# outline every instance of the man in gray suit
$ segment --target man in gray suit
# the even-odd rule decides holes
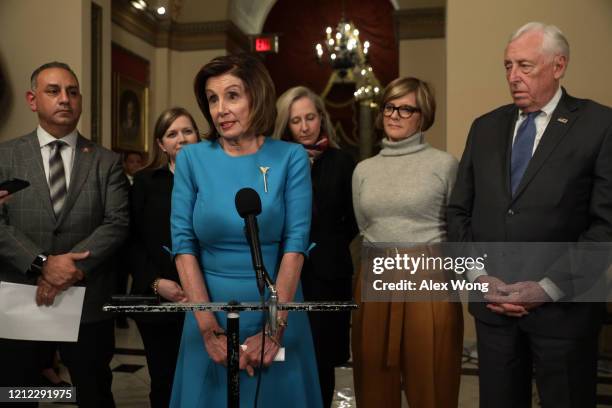
[[[32,186],[14,194],[0,208],[0,281],[37,284],[36,302],[40,305],[52,305],[57,295],[73,285],[86,286],[86,291],[77,343],[59,343],[59,351],[76,388],[79,405],[87,407],[114,407],[111,390],[112,376],[109,365],[114,351],[114,330],[112,316],[100,310],[114,289],[113,254],[128,234],[129,221],[127,184],[119,156],[91,142],[78,133],[76,128],[81,112],[82,98],[77,77],[67,64],[52,62],[37,68],[31,76],[31,89],[26,94],[28,106],[38,115],[39,127],[32,133],[0,144],[0,180],[17,178],[29,181]],[[0,386],[35,386],[40,371],[35,358],[36,342],[0,339]]]

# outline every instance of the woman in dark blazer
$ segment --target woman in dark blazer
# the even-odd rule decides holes
[[[198,128],[192,116],[183,108],[176,107],[164,111],[157,120],[154,133],[153,157],[147,167],[135,175],[131,196],[131,216],[134,247],[132,255],[136,265],[133,269],[132,294],[154,294],[168,302],[185,302],[186,297],[179,283],[178,274],[169,252],[171,247],[170,221],[171,196],[174,180],[174,168],[176,157],[183,145],[199,142]],[[184,313],[174,313],[152,314],[142,313],[134,316],[143,341],[151,381],[150,402],[152,407],[168,407],[170,399],[177,356],[183,327]]]
[[[275,138],[302,144],[310,156],[313,191],[312,220],[310,238],[314,246],[304,264],[301,277],[305,301],[346,301],[352,299],[352,282],[353,266],[349,246],[358,231],[352,206],[351,179],[355,163],[348,154],[339,149],[335,141],[335,133],[328,114],[320,97],[307,88],[302,86],[289,89],[277,101],[278,114],[275,126]],[[350,312],[310,312],[309,316],[317,360],[324,407],[331,406],[335,382],[334,373],[335,366],[346,363],[349,357]]]

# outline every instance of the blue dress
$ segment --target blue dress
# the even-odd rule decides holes
[[[184,146],[177,160],[172,198],[171,228],[174,254],[192,254],[199,259],[210,299],[214,302],[241,301],[259,301],[249,248],[243,231],[244,222],[235,209],[235,195],[240,188],[249,187],[255,189],[261,197],[262,212],[258,217],[259,231],[265,267],[275,280],[283,252],[306,252],[308,248],[312,198],[309,163],[304,149],[299,145],[266,138],[259,150],[253,154],[235,157],[228,155],[216,141]],[[263,371],[260,389],[259,407],[293,407],[316,408],[322,405],[311,333],[306,313],[291,312],[288,317],[288,325],[282,340],[286,353],[284,362],[275,362]],[[177,363],[172,395],[171,406],[183,408],[205,407],[220,408],[227,406],[227,372],[224,366],[214,363],[208,355],[193,313],[187,313]],[[261,312],[242,312],[240,316],[240,342],[261,331],[263,316]],[[242,370],[240,376],[241,407],[253,407],[257,376],[250,377]],[[226,313],[214,313],[221,327],[226,328]],[[264,178],[260,167],[267,167],[267,193],[264,186]],[[295,293],[295,301],[303,300],[300,286]]]

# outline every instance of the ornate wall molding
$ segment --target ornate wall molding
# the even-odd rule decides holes
[[[397,40],[435,38],[445,38],[445,7],[434,7],[432,8],[421,8],[398,10],[394,11],[394,17],[396,33]]]
[[[216,49],[225,49],[229,52],[248,51],[250,47],[250,39],[231,21],[216,21],[197,23],[180,23],[164,20],[159,20],[147,14],[136,10],[123,0],[112,0],[112,22],[151,45],[155,47],[166,48],[179,51],[186,51]]]

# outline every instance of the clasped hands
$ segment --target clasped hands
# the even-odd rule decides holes
[[[484,297],[489,303],[485,306],[495,313],[513,317],[521,317],[527,315],[530,310],[552,300],[537,281],[524,281],[511,284],[507,284],[498,278],[488,275],[481,275],[476,280],[477,282],[488,283],[488,292]]]
[[[54,302],[56,296],[60,293],[84,278],[83,271],[77,268],[75,261],[83,260],[90,255],[89,251],[75,253],[68,253],[57,255],[50,255],[42,268],[41,275],[38,279],[37,284],[36,301],[37,305],[51,306]]]
[[[239,368],[246,371],[249,376],[253,376],[256,368],[261,366],[262,332],[255,333],[255,335],[248,337],[240,347],[239,354],[240,352]],[[213,362],[227,366],[227,339],[222,329],[218,327],[214,329],[208,329],[203,332],[203,336],[206,349]],[[281,342],[284,330],[284,327],[279,327],[275,336],[266,335],[264,350],[263,366],[267,367],[271,365],[281,346]]]

